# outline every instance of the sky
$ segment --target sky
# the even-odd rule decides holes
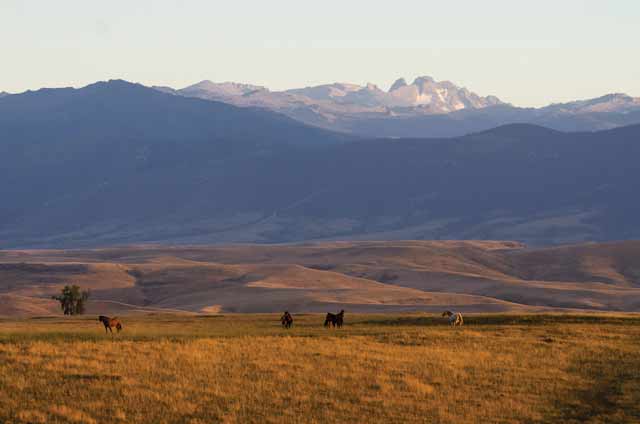
[[[0,91],[17,92],[44,87],[83,86],[96,81],[119,78],[148,85],[163,85],[180,88],[202,80],[246,82],[265,86],[275,90],[335,82],[374,83],[386,90],[399,76],[411,81],[417,76],[428,75],[438,80],[449,80],[482,95],[495,95],[518,106],[537,106],[621,92],[640,97],[640,1],[636,0],[442,0],[438,1],[316,0],[236,0],[232,1],[122,0],[99,1],[85,0],[0,0]]]

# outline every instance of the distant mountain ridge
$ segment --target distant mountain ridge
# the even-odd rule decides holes
[[[621,112],[625,112],[640,109],[640,98],[634,98],[623,93],[612,93],[597,98],[550,105],[543,108],[544,110],[560,112],[573,113]]]
[[[266,88],[248,84],[243,84],[231,82],[219,83],[214,83],[210,81],[203,81],[180,90],[180,94],[190,97],[199,97],[214,100],[219,100],[232,99],[236,97],[243,96],[252,93],[264,91],[268,91]]]
[[[404,78],[397,79],[386,92],[374,84],[361,85],[348,83],[337,83],[278,91],[271,91],[265,87],[231,82],[215,83],[207,80],[179,90],[162,87],[156,88],[173,94],[226,102],[243,107],[259,107],[274,110],[304,123],[329,129],[363,136],[406,137],[451,137],[489,129],[501,125],[518,122],[530,123],[565,131],[590,131],[612,128],[640,122],[640,99],[619,93],[610,94],[593,99],[582,100],[536,108],[520,108],[504,102],[494,96],[482,96],[448,81],[437,81],[429,76],[416,77],[410,85]]]
[[[282,103],[285,99],[289,102],[317,103],[327,108],[339,105],[360,109],[362,113],[397,108],[421,108],[423,113],[448,113],[456,110],[481,108],[504,103],[494,96],[481,97],[465,88],[459,87],[448,81],[439,82],[426,75],[415,79],[409,86],[403,78],[396,81],[388,91],[384,91],[374,84],[361,85],[346,83],[337,83],[272,92],[265,87],[231,82],[217,83],[206,80],[179,90],[167,90],[165,86],[157,88],[185,96],[227,101],[243,105],[271,107]]]
[[[336,83],[277,91],[272,91],[263,86],[233,82],[218,83],[207,80],[179,89],[163,86],[151,87],[163,93],[226,103],[234,106],[266,109],[282,114],[305,124],[355,136],[405,138],[444,137],[455,137],[513,123],[527,123],[570,132],[603,130],[640,123],[640,99],[621,93],[613,93],[590,99],[559,103],[537,108],[523,108],[506,103],[492,95],[482,96],[448,81],[438,81],[429,76],[416,77],[410,85],[404,78],[399,78],[386,91],[373,84]],[[6,97],[11,93],[0,93],[0,97]]]
[[[309,126],[272,111],[174,95],[123,81],[109,81],[77,89],[46,89],[0,98],[0,229],[0,244],[4,247],[44,247],[89,246],[144,242],[201,243],[246,242],[272,243],[327,239],[471,239],[516,240],[537,244],[640,238],[640,199],[637,195],[637,182],[640,178],[640,124],[598,132],[567,133],[529,124],[512,124],[455,138],[392,139],[352,137]]]

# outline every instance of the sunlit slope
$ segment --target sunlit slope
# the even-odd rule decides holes
[[[540,249],[529,249],[519,243],[494,241],[381,241],[377,242],[331,242],[299,245],[163,246],[141,246],[88,250],[1,251],[0,259],[0,315],[46,314],[57,310],[49,298],[67,284],[77,284],[92,291],[89,311],[127,313],[163,310],[195,312],[273,312],[282,310],[319,312],[344,308],[353,311],[436,311],[450,308],[465,311],[545,310],[553,308],[640,311],[640,242],[627,242],[577,245]]]

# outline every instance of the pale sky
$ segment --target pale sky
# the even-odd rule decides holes
[[[232,1],[122,0],[0,0],[0,91],[18,92],[44,87],[83,86],[98,80],[120,78],[148,85],[165,85],[180,88],[204,79],[262,84],[273,90],[335,82],[374,83],[386,90],[396,78],[404,77],[410,82],[419,75],[429,75],[439,80],[449,80],[482,95],[492,94],[520,106],[538,106],[556,102],[595,97],[615,91],[640,97],[640,0],[417,0],[314,0],[236,0]]]

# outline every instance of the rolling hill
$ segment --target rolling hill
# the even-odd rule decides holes
[[[249,312],[277,312],[287,309],[293,312],[319,312],[344,308],[351,312],[428,311],[433,312],[449,309],[471,312],[542,311],[570,309],[640,311],[640,242],[571,245],[552,248],[530,249],[519,243],[491,241],[391,241],[387,242],[338,242],[272,246],[250,245],[213,246],[141,246],[84,250],[0,250],[0,315],[45,315],[57,313],[56,303],[49,298],[67,284],[74,283],[92,291],[89,313],[185,312],[190,313]]]

